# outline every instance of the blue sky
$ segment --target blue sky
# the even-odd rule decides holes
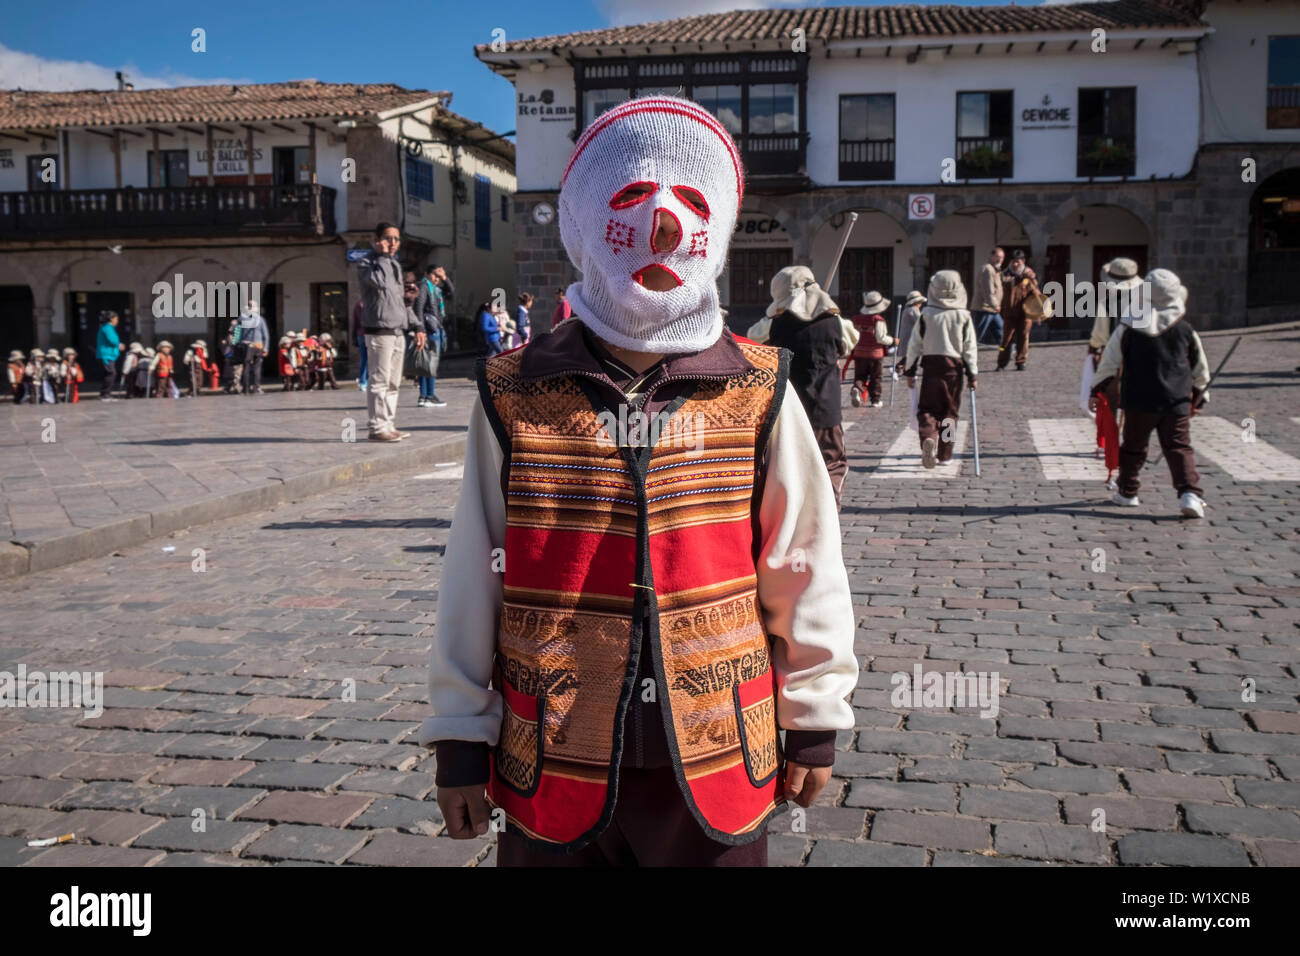
[[[514,128],[513,88],[473,57],[473,45],[490,42],[494,28],[505,29],[507,40],[746,7],[817,6],[805,0],[569,0],[461,0],[457,2],[339,2],[335,0],[228,0],[214,5],[117,0],[113,3],[52,0],[45,4],[8,4],[0,34],[0,89],[63,89],[112,88],[115,70],[123,69],[139,88],[225,81],[268,82],[308,78],[341,82],[393,82],[409,88],[452,90],[452,109],[501,132]],[[207,53],[191,52],[191,32],[196,26],[206,30]]]

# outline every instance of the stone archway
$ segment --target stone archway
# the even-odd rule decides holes
[[[918,279],[924,286],[935,272],[946,269],[958,272],[969,293],[973,297],[975,277],[995,247],[1003,247],[1008,259],[1017,248],[1026,249],[1036,258],[1045,252],[1042,244],[1035,244],[1030,221],[1025,220],[1023,207],[1001,200],[985,202],[973,201],[953,201],[958,197],[949,197],[950,201],[936,204],[936,217],[928,233],[926,246],[923,251],[923,273]]]
[[[1300,270],[1300,166],[1279,170],[1259,184],[1251,196],[1249,214],[1246,305],[1250,308],[1269,306],[1292,305],[1300,299],[1295,287],[1295,277]]]

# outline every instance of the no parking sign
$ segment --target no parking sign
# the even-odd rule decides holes
[[[934,220],[935,207],[934,194],[909,194],[908,213],[910,220]]]

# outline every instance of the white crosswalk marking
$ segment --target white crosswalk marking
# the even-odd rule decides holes
[[[1105,481],[1108,474],[1103,459],[1096,456],[1096,426],[1093,420],[1083,417],[1059,419],[1029,419],[1029,424],[1032,440],[1046,480],[1068,480]]]
[[[921,478],[951,478],[958,475],[962,467],[960,459],[965,447],[969,430],[967,421],[963,420],[958,422],[954,445],[953,464],[926,469],[921,465],[920,444],[917,433],[905,427],[870,475],[874,479]]]
[[[1192,420],[1192,444],[1197,456],[1207,458],[1238,481],[1300,481],[1300,460],[1282,452],[1257,436],[1254,441],[1243,441],[1244,428],[1239,423],[1218,417],[1201,415]]]

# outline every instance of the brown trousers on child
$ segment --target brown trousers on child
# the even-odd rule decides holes
[[[1140,472],[1146,460],[1151,431],[1156,431],[1161,448],[1167,461],[1174,487],[1180,496],[1189,491],[1202,496],[1194,453],[1190,440],[1190,415],[1161,414],[1157,412],[1125,411],[1119,453],[1119,473],[1117,484],[1119,492],[1127,497],[1136,496],[1140,486]]]
[[[622,766],[619,772],[619,790],[612,821],[603,833],[577,853],[567,855],[529,848],[523,839],[505,831],[498,835],[497,866],[573,867],[674,866],[713,867],[765,867],[767,863],[767,832],[743,846],[725,846],[706,837],[684,802],[671,767],[639,769]]]
[[[919,436],[922,443],[929,438],[938,438],[938,461],[948,461],[952,458],[964,373],[959,360],[945,356],[929,355],[921,358],[922,373],[917,415]],[[945,427],[945,421],[950,422],[950,427]]]

